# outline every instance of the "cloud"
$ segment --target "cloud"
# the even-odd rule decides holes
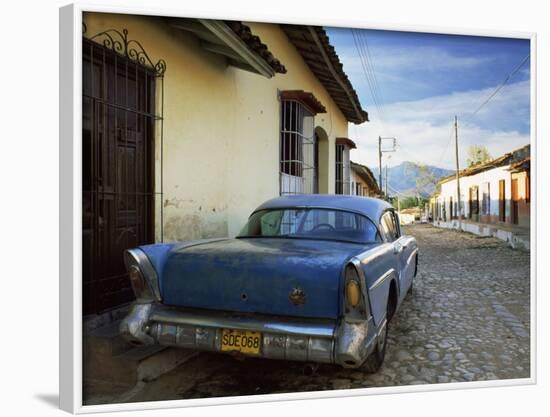
[[[473,144],[481,144],[487,146],[492,156],[496,157],[529,142],[529,81],[524,81],[507,85],[474,116],[469,115],[493,92],[495,87],[485,89],[460,92],[413,101],[398,102],[384,107],[386,118],[383,123],[371,112],[371,122],[357,126],[350,124],[349,131],[358,148],[352,152],[352,159],[372,167],[378,167],[378,135],[397,137],[398,152],[384,154],[384,163],[393,166],[405,161],[421,162],[444,168],[454,168],[454,137],[453,122],[455,113],[459,116],[459,145],[460,165],[465,167],[467,156],[467,148]]]
[[[471,115],[495,90],[496,85],[486,89],[457,92],[446,95],[436,96],[414,101],[393,103],[384,107],[384,114],[393,122],[401,122],[421,120],[428,120],[436,124],[446,123],[453,115],[458,115],[460,119],[483,126],[498,126],[502,128],[506,126],[517,126],[523,124],[528,128],[529,118],[530,91],[530,85],[528,80],[506,85],[485,105],[475,115]]]
[[[396,72],[400,70],[405,70],[416,69],[424,71],[459,70],[464,69],[468,69],[487,64],[495,59],[495,56],[461,56],[452,54],[443,48],[427,46],[405,47],[389,47],[385,45],[382,47],[376,48],[369,48],[370,56],[376,59],[375,64],[376,68],[379,72],[388,71]],[[341,59],[345,64],[346,71],[355,72],[362,72],[362,64],[356,49],[354,45],[353,47],[339,48],[338,52]]]
[[[500,83],[508,71],[512,70],[525,55],[517,50],[517,45],[503,45],[500,41],[487,39],[483,41],[461,37],[452,40],[446,39],[416,39],[388,37],[379,34],[371,36],[369,44],[370,65],[375,68],[379,100],[383,104],[406,100],[416,100],[453,92],[484,88]],[[337,35],[337,50],[346,72],[365,106],[373,106],[371,90],[360,57],[350,33],[339,31]],[[529,79],[528,65],[514,75],[514,81]]]

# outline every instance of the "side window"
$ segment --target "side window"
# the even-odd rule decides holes
[[[391,212],[386,212],[381,219],[381,225],[382,229],[387,241],[391,242],[399,238],[399,229],[397,225],[395,215]]]
[[[275,210],[276,211],[269,212],[262,216],[260,220],[261,236],[275,236],[279,234],[281,229],[282,217],[283,212]]]
[[[399,218],[397,213],[393,211],[392,218],[394,222],[395,230],[395,234],[397,240],[400,236],[401,236],[399,222]]]

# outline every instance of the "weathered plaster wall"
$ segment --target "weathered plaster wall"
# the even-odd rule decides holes
[[[365,194],[358,194],[361,195],[368,196],[370,195],[370,191],[366,182],[363,181],[361,177],[356,174],[352,169],[351,171],[351,194],[353,195],[357,195],[356,184],[360,184],[361,189],[361,193],[367,193]],[[366,191],[363,189],[367,189]]]
[[[520,201],[518,205],[519,211],[518,219],[520,225],[529,225],[529,206],[525,202],[526,189],[525,184],[525,173],[521,174],[511,174],[509,170],[509,166],[505,166],[492,169],[469,176],[460,178],[461,200],[464,205],[464,213],[467,218],[469,215],[469,188],[475,186],[479,186],[479,205],[480,219],[482,222],[493,223],[499,222],[499,180],[505,180],[505,218],[507,223],[511,223],[511,182],[512,178],[518,178],[518,197]],[[449,206],[450,196],[456,203],[456,180],[452,180],[441,184],[441,192],[438,198],[439,204],[445,204],[445,208],[448,216],[450,207]],[[482,216],[483,184],[489,182],[490,206],[490,211],[488,216]]]
[[[163,198],[156,205],[156,239],[160,240],[160,205],[163,209],[165,241],[236,235],[252,210],[262,202],[279,194],[279,134],[280,104],[277,97],[278,90],[300,89],[312,92],[326,107],[329,113],[317,115],[315,125],[323,128],[328,136],[328,165],[320,170],[328,189],[322,191],[334,193],[334,179],[335,137],[347,135],[347,121],[318,80],[314,76],[277,25],[250,23],[251,29],[286,66],[288,74],[278,74],[270,79],[228,66],[222,57],[203,50],[194,36],[171,27],[158,17],[88,13],[84,16],[88,36],[107,29],[128,29],[130,38],[138,40],[153,60],[164,59],[167,65],[164,81]],[[160,192],[160,141],[156,142],[156,191]]]

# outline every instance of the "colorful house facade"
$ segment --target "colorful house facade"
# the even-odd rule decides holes
[[[511,225],[529,227],[530,223],[530,146],[529,144],[490,161],[470,167],[459,172],[461,193],[460,204],[463,219],[474,223]],[[457,193],[457,185],[455,176],[449,176],[439,182],[440,191],[430,199],[430,213],[434,222],[449,222],[459,219],[459,211]]]

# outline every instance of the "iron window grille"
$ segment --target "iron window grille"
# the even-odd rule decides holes
[[[281,130],[280,153],[280,195],[301,194],[311,194],[317,192],[318,165],[317,158],[317,140],[314,130],[314,114],[305,106],[297,100],[289,99],[282,99],[281,104]]]
[[[351,195],[351,180],[349,147],[343,144],[336,144],[336,155],[335,162],[336,166],[335,187],[335,194],[342,194]]]
[[[163,239],[162,233],[163,215],[162,211],[163,113],[164,90],[163,79],[167,64],[162,60],[153,63],[138,41],[129,39],[127,30],[119,31],[112,28],[88,37],[83,23],[82,125],[83,250],[84,313],[97,313],[131,300],[133,296],[123,262],[122,254],[125,249]],[[159,157],[155,158],[157,150]]]

